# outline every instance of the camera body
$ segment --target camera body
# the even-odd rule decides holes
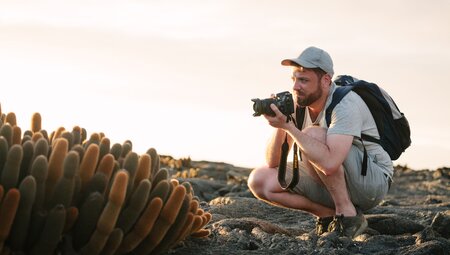
[[[272,103],[276,105],[279,110],[286,116],[291,115],[294,111],[294,102],[291,93],[287,91],[278,93],[275,97],[271,98],[263,99],[250,99],[254,102],[253,107],[254,112],[253,116],[259,116],[263,114],[266,114],[270,116],[275,116],[275,114],[270,107]]]

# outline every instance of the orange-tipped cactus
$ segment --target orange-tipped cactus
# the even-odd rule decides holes
[[[137,254],[147,254],[151,253],[154,249],[161,241],[164,237],[172,224],[174,223],[183,203],[184,198],[186,194],[186,190],[185,187],[180,185],[180,186],[175,187],[167,202],[164,206],[152,230],[148,236],[136,249]]]
[[[104,247],[115,225],[117,220],[123,204],[125,200],[126,192],[128,181],[128,175],[126,171],[119,171],[116,175],[113,182],[109,196],[108,202],[105,207],[98,221],[96,230],[89,240],[88,244],[81,249],[81,254],[99,254]]]
[[[135,188],[142,180],[146,179],[149,179],[150,175],[151,167],[151,158],[148,154],[144,154],[139,157],[138,168],[136,172],[136,174],[134,184]]]
[[[58,139],[54,140],[54,145],[50,157],[48,164],[48,174],[46,182],[45,190],[46,190],[45,194],[46,204],[50,202],[51,197],[54,190],[54,187],[61,176],[62,176],[63,172],[64,159],[68,151],[68,141],[64,139]]]
[[[85,187],[88,182],[92,177],[94,175],[98,160],[99,154],[99,146],[96,144],[90,144],[86,151],[82,160],[81,161],[79,172],[79,175],[81,179],[81,189],[82,191],[86,188]]]
[[[66,221],[64,226],[63,233],[66,233],[70,231],[74,225],[78,217],[79,213],[79,211],[77,207],[76,207],[73,206],[66,209]]]
[[[33,114],[31,120],[31,131],[34,132],[39,132],[41,130],[42,124],[42,119],[40,114],[36,112],[34,113]]]
[[[17,124],[17,120],[16,116],[14,112],[9,112],[8,114],[7,112],[6,119],[6,123],[8,123],[12,126],[16,126]]]
[[[9,190],[6,194],[0,207],[0,252],[4,245],[4,243],[9,235],[16,213],[17,209],[19,205],[20,198],[20,194],[19,190],[14,188]]]
[[[131,251],[135,249],[150,232],[152,229],[158,217],[163,206],[163,202],[161,198],[155,197],[147,206],[147,207],[138,221],[134,226],[131,232],[126,235],[118,251],[121,253],[126,253]]]
[[[113,155],[108,153],[109,154],[104,155],[99,164],[97,168],[97,172],[99,173],[103,173],[106,177],[106,180],[108,184],[110,179],[111,178],[114,167],[114,157]],[[103,193],[105,192],[104,190]]]
[[[21,144],[22,136],[22,131],[20,127],[18,126],[13,126],[13,131],[12,144]]]
[[[22,146],[18,145],[13,145],[10,149],[8,153],[7,159],[3,169],[0,181],[0,184],[4,186],[5,191],[7,191],[12,188],[14,188],[17,186],[20,172],[20,165],[23,155],[23,151]]]

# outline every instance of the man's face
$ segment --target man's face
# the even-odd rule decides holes
[[[292,77],[294,84],[293,88],[293,92],[295,99],[296,104],[302,107],[309,106],[321,97],[323,93],[322,87],[321,87],[319,78],[314,71],[302,68],[303,67],[297,67],[299,68],[294,68]]]

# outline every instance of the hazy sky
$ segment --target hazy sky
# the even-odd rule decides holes
[[[61,126],[71,130],[76,124],[85,127],[89,133],[103,132],[114,142],[133,141],[135,151],[142,154],[150,147],[156,148],[159,153],[202,160],[222,161],[244,167],[255,167],[264,163],[264,148],[273,130],[263,118],[252,118],[252,97],[264,98],[274,93],[291,89],[290,69],[280,65],[281,59],[295,57],[305,48],[312,45],[323,48],[330,53],[334,61],[336,74],[348,74],[377,83],[388,91],[408,118],[412,129],[412,147],[396,162],[417,169],[442,167],[450,165],[450,84],[446,75],[450,73],[450,0],[420,1],[243,1],[23,1],[0,1],[0,101],[3,112],[15,112],[22,129],[29,128],[32,112],[40,112],[43,118],[43,128],[52,131]]]

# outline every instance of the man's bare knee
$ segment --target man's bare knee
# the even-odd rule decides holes
[[[327,132],[325,128],[316,126],[310,126],[312,127],[308,127],[302,130],[304,132],[309,136],[314,138],[324,143],[326,142],[326,132]]]
[[[269,183],[268,183],[273,173],[271,173],[275,170],[267,167],[261,167],[253,170],[250,174],[248,180],[248,186],[250,190],[256,197],[261,198],[265,198],[266,189],[268,189]]]

